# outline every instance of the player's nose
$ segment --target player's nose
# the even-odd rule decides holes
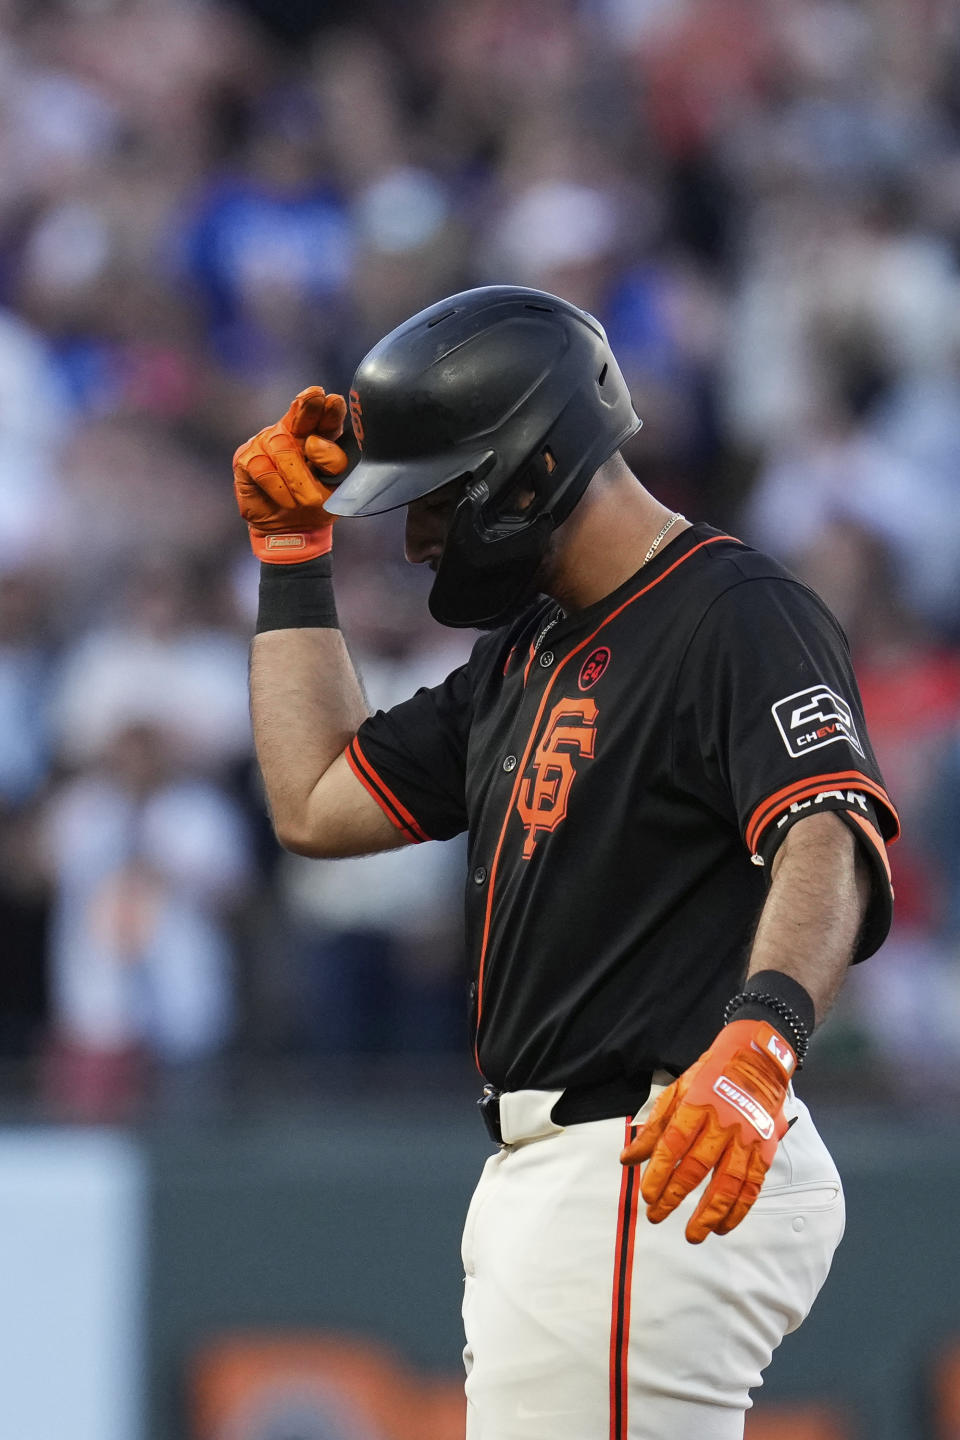
[[[442,553],[446,528],[430,511],[422,509],[412,504],[408,507],[405,528],[404,551],[406,560],[412,564],[420,564],[433,561],[438,561]]]

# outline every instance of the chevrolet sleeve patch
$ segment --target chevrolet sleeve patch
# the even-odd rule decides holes
[[[788,752],[793,758],[799,758],[811,751],[838,741],[844,741],[853,747],[862,758],[864,753],[857,731],[850,705],[827,685],[820,683],[783,698],[771,707],[773,717]]]

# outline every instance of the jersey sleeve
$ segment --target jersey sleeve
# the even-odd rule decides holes
[[[353,772],[397,828],[412,842],[450,838],[467,829],[465,798],[465,767],[471,708],[471,688],[467,665],[453,671],[441,685],[417,691],[409,700],[367,718],[347,748],[346,758]]]
[[[899,835],[899,822],[868,740],[860,697],[845,637],[833,616],[814,593],[797,581],[779,575],[742,579],[713,600],[691,641],[678,672],[673,759],[676,778],[712,808],[728,815],[738,826],[751,859],[770,876],[773,858],[789,829],[803,817],[825,810],[835,811],[854,832],[870,864],[873,881],[871,901],[855,959],[864,959],[881,945],[891,923],[893,894],[886,848]]]

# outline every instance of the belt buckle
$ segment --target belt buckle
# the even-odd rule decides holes
[[[495,1144],[502,1145],[503,1141],[500,1120],[500,1093],[493,1085],[486,1084],[483,1089],[483,1093],[476,1103],[488,1133]]]

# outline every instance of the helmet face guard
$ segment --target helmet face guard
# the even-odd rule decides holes
[[[555,526],[546,511],[529,520],[519,520],[510,526],[499,513],[487,525],[484,515],[487,492],[484,482],[469,480],[454,514],[428,601],[431,614],[441,623],[455,627],[491,628],[501,623],[534,592],[536,575]]]
[[[403,506],[460,477],[465,487],[450,526],[430,598],[431,614],[447,626],[490,626],[500,623],[535,590],[534,580],[554,529],[567,518],[601,464],[640,426],[621,373],[598,321],[564,300],[523,287],[486,287],[454,296],[418,314],[385,337],[360,363],[351,389],[350,412],[363,458],[325,505],[333,515],[368,515]]]

